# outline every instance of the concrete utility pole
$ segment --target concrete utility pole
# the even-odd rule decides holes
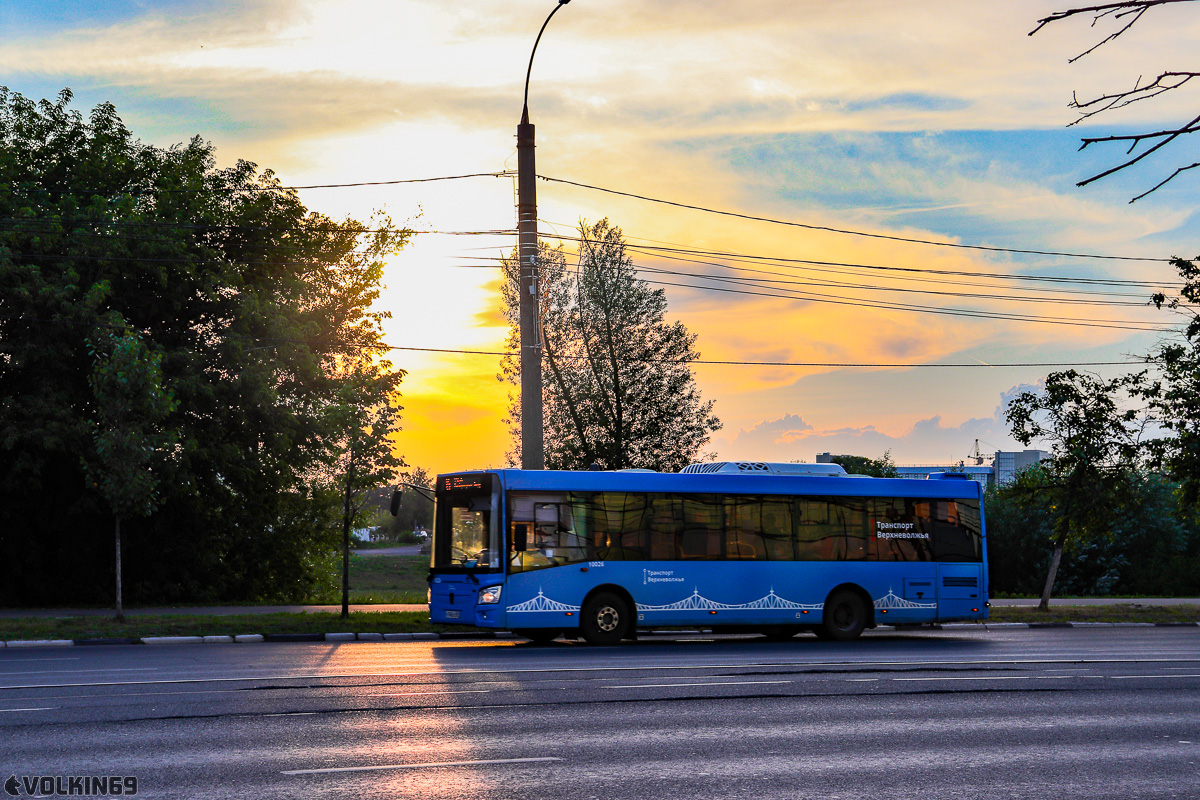
[[[524,470],[544,470],[541,350],[539,325],[537,208],[536,204],[535,127],[529,122],[528,103],[529,84],[534,55],[541,36],[553,15],[571,0],[558,0],[558,4],[545,20],[531,51],[525,84],[522,117],[517,129],[518,179],[518,220],[520,277],[519,286],[519,318],[521,385],[521,465]]]

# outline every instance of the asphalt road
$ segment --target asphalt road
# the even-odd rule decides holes
[[[621,647],[599,648],[564,641],[545,646],[503,641],[106,647],[0,651],[0,779],[24,795],[24,781],[104,775],[137,778],[139,798],[602,798],[609,800],[700,798],[1054,798],[1200,798],[1200,630],[1194,627],[872,631],[855,643],[829,643],[807,636],[779,644],[752,637],[653,636]]]

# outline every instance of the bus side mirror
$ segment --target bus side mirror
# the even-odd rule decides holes
[[[397,516],[401,507],[402,499],[402,492],[397,488],[393,493],[390,504],[390,512],[393,517]]]
[[[515,552],[523,552],[527,550],[528,542],[527,525],[514,525],[513,543]]]

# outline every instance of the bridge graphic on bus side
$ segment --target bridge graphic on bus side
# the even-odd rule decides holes
[[[750,603],[738,604],[729,604],[717,602],[704,597],[695,588],[692,595],[674,603],[663,605],[652,605],[638,604],[638,611],[713,610],[762,610],[771,609],[814,610],[822,608],[822,604],[803,604],[790,601],[777,595],[772,588],[769,594]]]
[[[777,595],[772,588],[767,595],[749,603],[731,604],[717,602],[702,596],[696,588],[692,595],[670,604],[658,605],[637,604],[638,611],[724,610],[768,610],[772,609],[801,610],[818,610],[823,608],[823,603],[807,604],[793,602]],[[560,612],[580,612],[581,606],[562,603],[545,596],[543,590],[539,587],[538,596],[509,608],[507,613]],[[919,603],[902,598],[889,589],[888,594],[873,601],[875,609],[936,609],[937,603]]]
[[[537,597],[516,605],[507,608],[508,613],[521,613],[550,611],[567,612],[580,612],[580,606],[564,604],[546,597],[540,588]]]
[[[889,589],[889,593],[883,597],[874,600],[874,607],[877,609],[937,609],[937,603],[919,603],[897,596],[892,589]]]

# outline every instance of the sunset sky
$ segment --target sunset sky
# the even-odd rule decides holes
[[[1080,136],[1172,126],[1193,117],[1195,94],[1165,97],[1077,127],[1068,102],[1122,89],[1167,69],[1194,68],[1200,13],[1192,4],[1156,9],[1127,34],[1071,65],[1068,61],[1116,29],[1081,17],[1026,35],[1062,2],[929,0],[574,0],[554,16],[538,48],[529,92],[536,133],[540,232],[571,237],[579,221],[607,218],[624,231],[643,277],[666,288],[670,316],[687,324],[705,361],[782,362],[790,366],[699,364],[694,369],[702,391],[724,423],[708,450],[723,459],[809,460],[822,451],[892,457],[898,464],[959,462],[979,440],[983,451],[1018,448],[1002,419],[1005,400],[1066,365],[1134,360],[1176,319],[1144,305],[1150,294],[1177,279],[1166,258],[1196,256],[1200,177],[1184,175],[1134,205],[1127,201],[1200,156],[1194,142],[1171,147],[1134,169],[1081,189],[1074,183],[1120,161],[1123,148],[1078,150]],[[5,0],[0,5],[0,83],[31,98],[51,97],[70,86],[81,110],[108,100],[141,140],[166,147],[198,135],[215,143],[222,164],[245,159],[274,170],[286,186],[398,181],[516,171],[515,131],[530,48],[555,0]],[[300,191],[308,207],[336,217],[366,218],[378,208],[421,233],[386,269],[387,343],[398,348],[492,351],[504,349],[497,259],[512,250],[516,227],[514,177],[487,177]],[[497,357],[397,349],[392,360],[404,370],[404,429],[398,444],[408,463],[435,472],[503,465],[509,442]],[[1107,377],[1131,367],[1082,367]]]

